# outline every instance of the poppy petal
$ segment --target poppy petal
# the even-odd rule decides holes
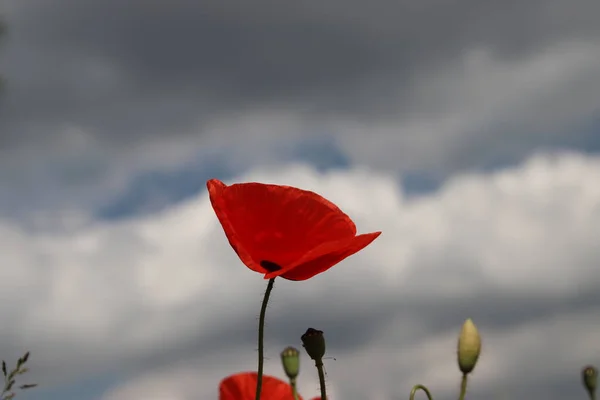
[[[316,275],[325,271],[350,256],[356,253],[364,248],[374,241],[381,233],[380,231],[356,236],[350,239],[327,244],[322,247],[320,251],[316,251],[308,255],[304,258],[296,265],[279,273],[270,273],[265,275],[265,279],[270,279],[270,277],[278,275],[286,279],[295,281],[306,280]]]
[[[272,273],[276,270],[283,269],[295,263],[316,247],[323,243],[355,237],[356,227],[352,220],[334,204],[315,193],[293,187],[258,183],[245,183],[228,186],[214,179],[207,182],[212,205],[230,243],[244,264],[256,272]],[[281,268],[269,268],[264,265],[277,266]]]
[[[257,380],[257,372],[245,372],[232,375],[222,380],[219,386],[219,400],[254,400],[255,396]],[[286,382],[271,376],[263,375],[263,380],[261,394],[261,399],[266,400],[292,400],[293,398],[291,386]]]
[[[225,189],[228,188],[224,183],[216,179],[212,179],[207,182],[207,186],[211,203],[217,217],[224,231],[229,243],[238,256],[245,265],[256,272],[263,273],[267,273],[268,270],[260,266],[260,264],[255,262],[248,252],[243,247],[228,215],[227,208],[223,201]]]

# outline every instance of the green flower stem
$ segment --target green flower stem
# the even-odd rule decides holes
[[[410,400],[414,400],[415,395],[418,390],[421,390],[425,392],[429,400],[433,400],[433,398],[428,388],[423,385],[419,384],[416,384],[412,389],[410,393]]]
[[[318,360],[314,362],[316,363],[315,364],[318,372],[320,388],[321,398],[321,400],[327,400],[326,392],[325,379],[324,369],[322,360]]]
[[[297,388],[296,379],[290,379],[290,385],[292,389],[293,399],[295,400],[299,400]]]
[[[272,290],[274,285],[275,277],[269,280],[267,287],[261,307],[259,322],[258,347],[258,370],[256,391],[255,400],[260,400],[262,385],[263,370],[264,360],[264,346],[263,342],[264,334],[264,326],[266,310],[268,301]]]
[[[461,389],[460,391],[459,400],[464,400],[466,392],[467,384],[467,374],[463,374],[461,384]]]

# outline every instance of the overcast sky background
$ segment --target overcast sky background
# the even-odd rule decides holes
[[[437,400],[456,398],[459,380],[455,357],[456,340],[462,321],[471,316],[483,335],[483,353],[470,385],[470,399],[584,399],[579,370],[588,363],[600,365],[600,28],[598,0],[411,1],[305,0],[297,2],[220,0],[53,0],[1,0],[0,11],[10,30],[0,47],[0,72],[7,81],[0,102],[0,357],[13,362],[27,349],[32,351],[30,379],[41,387],[17,395],[24,400],[170,400],[217,399],[218,382],[228,374],[255,369],[257,316],[266,280],[244,267],[231,250],[209,204],[204,182],[214,176],[229,183],[253,180],[286,184],[314,190],[335,202],[356,221],[359,232],[384,231],[372,246],[307,282],[276,281],[267,317],[265,373],[283,378],[278,354],[288,344],[300,348],[300,336],[310,326],[326,332],[328,384],[332,400],[406,399],[414,383],[428,384]],[[305,399],[318,395],[316,372],[304,354],[299,386]]]

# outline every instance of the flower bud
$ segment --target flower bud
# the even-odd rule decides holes
[[[321,360],[325,353],[325,342],[323,332],[312,328],[308,328],[305,334],[302,335],[301,338],[304,347],[311,358],[317,362]]]
[[[461,330],[458,342],[458,348],[457,352],[458,358],[458,364],[461,372],[465,375],[473,371],[480,354],[481,346],[481,339],[478,331],[473,321],[469,318],[464,323]]]
[[[584,386],[588,392],[590,396],[590,398],[594,398],[595,393],[597,385],[598,371],[595,367],[590,365],[583,368],[582,373],[582,378]]]
[[[284,370],[288,378],[291,380],[295,379],[299,373],[299,366],[300,360],[299,355],[299,351],[293,347],[286,347],[281,354],[281,358]]]

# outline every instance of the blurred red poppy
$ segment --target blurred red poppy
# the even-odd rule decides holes
[[[328,269],[367,246],[382,233],[378,232],[357,235],[355,223],[333,203],[313,192],[287,186],[257,183],[242,183],[229,186],[216,179],[210,179],[207,184],[211,203],[230,244],[241,260],[249,268],[264,275],[266,280],[279,276],[286,279],[295,281],[308,279]]]
[[[257,372],[246,372],[232,375],[222,380],[219,386],[219,400],[254,400],[257,381]],[[264,375],[262,383],[261,400],[293,400],[292,388],[289,384],[275,377]],[[298,399],[302,400],[301,395]]]

